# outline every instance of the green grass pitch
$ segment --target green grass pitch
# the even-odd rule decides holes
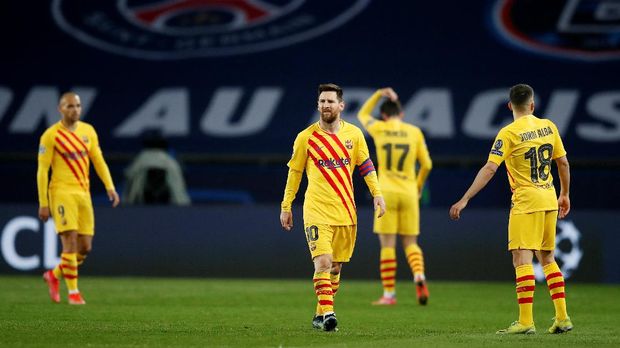
[[[52,304],[49,300],[46,287],[41,278],[30,276],[0,276],[0,347],[201,347],[224,346],[247,347],[427,347],[506,347],[515,346],[564,347],[620,346],[620,287],[616,285],[576,284],[568,282],[567,292],[568,308],[576,328],[571,333],[560,335],[545,334],[554,313],[545,284],[537,284],[534,313],[538,334],[528,336],[496,336],[495,331],[509,325],[518,316],[513,283],[453,282],[429,282],[431,295],[428,307],[417,306],[412,282],[398,281],[398,305],[391,307],[374,307],[369,304],[378,297],[381,291],[379,282],[346,280],[346,273],[336,300],[340,331],[328,333],[311,329],[311,323],[315,302],[311,280],[277,280],[134,278],[110,278],[83,276],[80,287],[87,302],[85,306],[67,306],[63,283],[63,304]]]

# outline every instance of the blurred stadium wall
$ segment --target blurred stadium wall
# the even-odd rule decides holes
[[[120,209],[101,207],[97,210],[97,227],[93,251],[84,266],[85,275],[113,275],[184,276],[249,278],[272,277],[276,268],[278,277],[302,277],[312,271],[312,266],[303,231],[300,208],[294,211],[295,227],[290,233],[279,228],[279,207],[275,205],[252,205],[241,209],[228,205],[183,208],[163,207],[132,207]],[[511,280],[513,275],[510,255],[506,249],[507,242],[506,209],[473,209],[466,211],[458,225],[448,219],[446,209],[423,209],[420,243],[424,247],[428,276],[432,279],[485,280]],[[566,277],[579,281],[596,282],[620,282],[616,250],[620,237],[615,230],[608,228],[616,222],[616,213],[595,211],[597,212],[575,212],[570,218],[559,222],[557,241],[557,259]],[[2,205],[0,216],[0,273],[40,273],[58,262],[59,246],[52,222],[43,225],[36,217],[36,205]],[[372,211],[368,208],[361,208],[357,243],[354,256],[344,271],[351,278],[378,278],[379,246],[377,239],[371,231]],[[411,276],[405,266],[398,276],[407,280]],[[406,265],[406,260],[400,259],[400,265]],[[539,268],[539,276],[544,278]]]

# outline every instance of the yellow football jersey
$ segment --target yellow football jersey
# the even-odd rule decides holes
[[[512,214],[519,214],[558,209],[556,192],[554,188],[551,170],[552,160],[565,156],[566,152],[556,126],[553,122],[547,119],[540,119],[533,115],[528,115],[519,118],[499,131],[487,160],[500,165],[505,162],[509,181],[512,191]]]
[[[104,160],[96,132],[90,124],[79,121],[74,131],[70,131],[59,122],[48,128],[41,137],[39,146],[37,180],[39,201],[41,207],[49,206],[48,191],[57,190],[89,192],[90,187],[89,170],[91,159],[98,175],[104,184],[107,190],[114,190],[114,185],[108,167]],[[51,182],[47,182],[50,165],[52,169]]]
[[[288,163],[289,169],[302,173],[305,169],[308,180],[303,209],[304,221],[309,223],[333,225],[357,225],[357,217],[352,178],[354,167],[359,165],[359,172],[365,179],[374,197],[381,195],[376,178],[373,164],[369,157],[367,144],[360,129],[349,123],[342,121],[341,127],[337,134],[330,134],[321,129],[318,122],[313,124],[298,134],[294,143],[292,157]],[[289,211],[295,192],[289,192],[288,185],[282,205],[283,211]]]
[[[425,141],[424,135],[418,127],[402,121],[398,118],[391,118],[386,121],[375,119],[370,113],[381,97],[380,92],[376,92],[363,106],[358,114],[358,119],[374,140],[377,154],[379,181],[382,191],[402,193],[413,195],[416,200],[418,196],[418,189],[422,188],[427,175],[432,167],[432,162]],[[416,173],[416,162],[420,163],[420,178]]]

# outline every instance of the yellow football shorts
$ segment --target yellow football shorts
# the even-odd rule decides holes
[[[59,190],[54,192],[50,191],[50,208],[52,217],[53,217],[57,233],[73,230],[77,230],[78,234],[87,235],[94,235],[94,214],[90,195],[88,192],[72,191],[70,192]]]
[[[386,203],[386,212],[380,219],[375,214],[374,223],[374,232],[378,234],[389,234],[412,235],[416,236],[420,234],[419,209],[419,203],[417,197],[413,195],[393,192],[384,192],[384,199]]]
[[[338,226],[320,224],[304,223],[304,229],[306,238],[312,259],[319,255],[332,254],[332,262],[348,262],[352,256],[356,239],[356,225]]]
[[[555,243],[556,227],[558,211],[540,211],[526,214],[510,214],[509,220],[508,243],[508,250],[522,249],[535,250],[541,250],[550,251],[555,249]]]

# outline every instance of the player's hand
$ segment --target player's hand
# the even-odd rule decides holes
[[[564,196],[559,196],[558,201],[558,208],[559,206],[558,217],[561,219],[565,218],[568,214],[570,211],[570,200],[568,196],[562,195]]]
[[[383,197],[381,196],[376,196],[378,197],[374,197],[373,202],[374,209],[375,211],[379,210],[378,216],[379,218],[383,216],[385,214],[386,208],[385,202]]]
[[[292,212],[286,212],[282,211],[280,215],[280,220],[282,228],[286,230],[286,231],[290,231],[292,229],[293,225],[293,221]]]
[[[50,211],[49,207],[40,207],[38,213],[39,219],[44,222],[45,222],[49,219],[50,215]]]
[[[449,212],[450,217],[454,220],[458,220],[460,218],[460,214],[463,209],[467,206],[468,202],[467,200],[461,199],[453,205],[452,206]]]
[[[119,196],[115,190],[107,190],[107,194],[110,201],[111,203],[112,201],[112,207],[116,207],[120,203],[120,199]]]
[[[390,99],[390,100],[394,101],[398,100],[398,96],[394,90],[390,87],[386,87],[388,88],[383,88],[380,90],[382,95],[383,96]]]

